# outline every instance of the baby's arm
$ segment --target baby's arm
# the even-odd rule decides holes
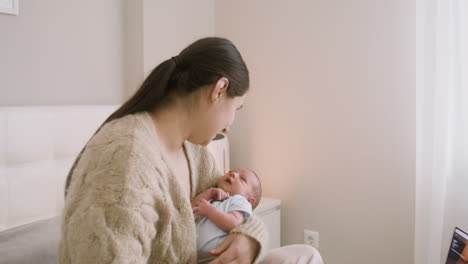
[[[193,210],[194,214],[207,217],[220,228],[224,231],[228,233],[233,229],[237,227],[242,224],[244,220],[244,214],[238,211],[232,211],[225,213],[220,210],[212,205],[206,200],[201,199],[197,203],[192,202]]]

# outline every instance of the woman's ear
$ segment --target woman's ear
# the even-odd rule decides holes
[[[217,102],[223,95],[223,94],[227,93],[227,91],[229,84],[229,80],[225,77],[221,77],[215,84],[210,94],[210,98],[212,102]]]

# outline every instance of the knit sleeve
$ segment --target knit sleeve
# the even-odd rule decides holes
[[[253,239],[258,243],[260,247],[254,263],[258,263],[264,253],[264,248],[266,248],[267,243],[268,239],[268,235],[266,227],[262,221],[256,216],[253,216],[248,219],[241,225],[230,232],[230,234],[241,234]]]
[[[68,244],[68,256],[69,260],[60,259],[60,263],[146,263],[151,253],[151,244],[156,234],[155,224],[159,218],[149,203],[141,203],[143,204],[123,205],[116,204],[105,206],[92,206],[79,214],[75,214],[68,220],[67,224],[68,234],[66,243]]]
[[[148,179],[158,179],[157,172],[153,171],[149,174],[143,170],[146,166],[142,166],[142,158],[136,158],[133,152],[124,145],[118,145],[109,143],[107,147],[98,145],[89,147],[82,157],[85,167],[78,166],[71,183],[64,211],[62,230],[62,237],[59,247],[59,263],[147,263],[152,251],[152,243],[157,234],[156,228],[159,218],[156,209],[161,200],[154,188],[158,183]]]

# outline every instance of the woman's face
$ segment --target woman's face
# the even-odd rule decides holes
[[[242,108],[246,95],[233,97],[228,97],[226,89],[222,90],[218,99],[202,105],[196,123],[196,129],[188,140],[195,144],[208,145],[215,137],[220,132],[227,133],[234,121],[236,112]]]

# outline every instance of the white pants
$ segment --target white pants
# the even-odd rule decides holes
[[[314,248],[307,245],[300,244],[296,245],[290,245],[270,250],[262,259],[258,264],[323,264],[323,261],[319,252]],[[216,257],[207,254],[203,256],[199,255],[198,263],[208,263]]]
[[[313,247],[307,245],[301,244],[296,245],[290,245],[270,250],[264,257],[260,262],[260,264],[323,264],[323,261],[319,252]]]

